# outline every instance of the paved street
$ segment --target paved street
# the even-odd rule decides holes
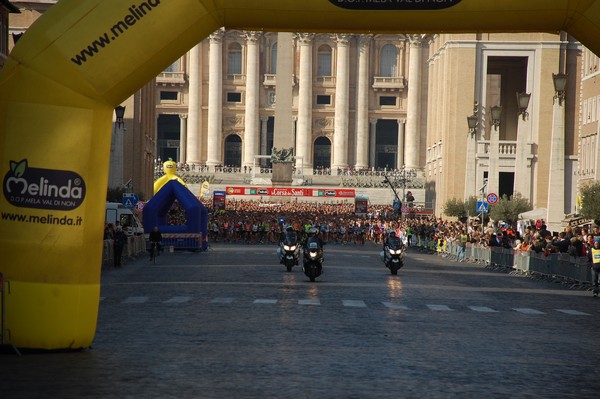
[[[363,247],[332,245],[325,246],[325,273],[311,284],[297,266],[290,274],[276,261],[275,246],[241,246],[214,244],[208,253],[166,252],[152,266],[145,257],[127,263],[124,268],[103,270],[100,312],[93,349],[80,352],[13,355],[9,353],[0,354],[0,398],[420,398],[593,398],[600,393],[600,344],[600,301],[587,292],[566,289],[562,286],[490,271],[479,265],[458,263],[433,255],[410,252],[404,268],[393,277],[379,260],[379,248],[368,244]]]

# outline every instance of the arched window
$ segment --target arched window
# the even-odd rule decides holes
[[[238,43],[231,43],[228,48],[228,59],[227,68],[228,74],[242,74],[242,46]]]
[[[383,46],[380,53],[380,77],[396,77],[397,69],[397,47],[391,44],[386,44],[388,45]]]
[[[167,67],[164,71],[165,72],[180,72],[180,58],[173,63]]]
[[[323,77],[332,76],[332,49],[327,45],[321,45],[318,50],[318,62],[317,77]]]
[[[277,68],[277,43],[275,43],[271,46],[270,53],[270,73],[272,74],[276,74]]]

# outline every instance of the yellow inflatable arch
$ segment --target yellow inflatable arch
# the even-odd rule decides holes
[[[22,348],[52,349],[89,348],[95,334],[100,292],[100,276],[105,195],[108,178],[112,112],[115,107],[193,46],[220,27],[269,31],[401,33],[567,31],[593,51],[600,55],[600,1],[590,0],[357,0],[85,0],[61,0],[37,21],[20,40],[0,74],[0,168],[3,186],[0,198],[0,271],[4,275],[5,341]]]

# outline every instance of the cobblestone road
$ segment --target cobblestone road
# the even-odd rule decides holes
[[[127,263],[124,268],[103,270],[101,306],[93,349],[74,353],[0,354],[0,398],[482,398],[581,398],[598,396],[600,357],[600,301],[587,292],[568,290],[560,286],[485,270],[480,266],[454,262],[434,256],[411,252],[398,276],[391,276],[378,259],[378,247],[326,246],[326,273],[311,284],[298,267],[289,273],[277,263],[274,246],[228,246],[216,244],[209,253],[164,253],[153,266],[144,258]]]

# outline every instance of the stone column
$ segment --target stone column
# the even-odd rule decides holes
[[[179,161],[183,163],[187,163],[187,124],[188,114],[179,114],[180,120],[180,138]]]
[[[334,171],[339,168],[343,169],[348,167],[347,153],[348,151],[348,129],[349,107],[349,41],[352,36],[344,34],[336,34],[334,37],[337,43],[336,72],[335,112],[334,127],[333,163],[332,168]]]
[[[261,150],[261,155],[267,155],[268,151],[267,144],[268,137],[267,139],[267,129],[268,117],[264,116],[260,116],[261,132],[261,142],[260,146]],[[261,166],[266,166],[266,159],[261,159]]]
[[[405,160],[404,157],[404,152],[405,142],[404,144],[405,126],[406,120],[402,119],[397,120],[398,126],[398,134],[397,157],[397,163],[396,168],[399,169],[403,168]]]
[[[370,136],[369,167],[372,167],[371,168],[375,167],[376,157],[376,131],[377,119],[370,119]]]
[[[557,231],[561,230],[561,222],[564,218],[565,214],[565,125],[565,111],[564,100],[560,101],[555,99],[553,110],[553,116],[550,159],[550,168],[548,180],[547,223],[548,230]]]
[[[531,173],[531,165],[529,164],[530,146],[529,142],[530,140],[531,124],[528,119],[525,120],[521,117],[518,118],[517,133],[516,156],[515,165],[514,192],[519,194],[531,202],[532,198],[531,187],[531,182],[532,178]]]
[[[245,31],[247,51],[246,76],[245,111],[245,121],[243,166],[253,167],[254,163],[254,156],[258,155],[259,137],[259,49],[258,40],[262,37],[262,32]]]
[[[410,50],[409,55],[408,88],[407,121],[406,125],[405,164],[407,169],[420,169],[420,136],[419,132],[420,112],[421,90],[420,82],[421,80],[421,68],[422,46],[420,35],[409,35]]]
[[[358,43],[358,75],[357,90],[356,121],[356,159],[355,168],[362,169],[369,167],[369,131],[368,116],[369,108],[368,104],[369,90],[369,72],[370,44],[373,35],[360,35]]]
[[[207,159],[206,164],[213,172],[216,165],[222,164],[222,76],[223,72],[222,67],[222,42],[224,30],[220,29],[209,36],[209,82],[208,105],[208,122],[207,127],[208,131],[207,144]]]
[[[200,164],[202,147],[201,111],[201,53],[202,43],[199,43],[190,50],[189,54],[188,109],[187,132],[186,143],[185,147],[186,161],[191,164]]]
[[[279,32],[277,44],[277,62],[275,116],[274,139],[273,147],[280,151],[293,148],[294,144],[293,137],[292,98],[293,75],[294,71],[293,66],[294,55],[293,42],[293,34],[288,32]],[[293,162],[276,162],[273,163],[272,185],[291,185],[293,180],[292,176],[293,166]]]
[[[299,76],[299,88],[298,111],[296,142],[296,156],[304,160],[296,159],[296,168],[300,168],[303,163],[304,169],[304,173],[312,173],[313,163],[313,157],[311,149],[312,139],[312,69],[313,65],[312,48],[312,42],[315,34],[305,33],[296,34],[298,41],[300,55]]]

